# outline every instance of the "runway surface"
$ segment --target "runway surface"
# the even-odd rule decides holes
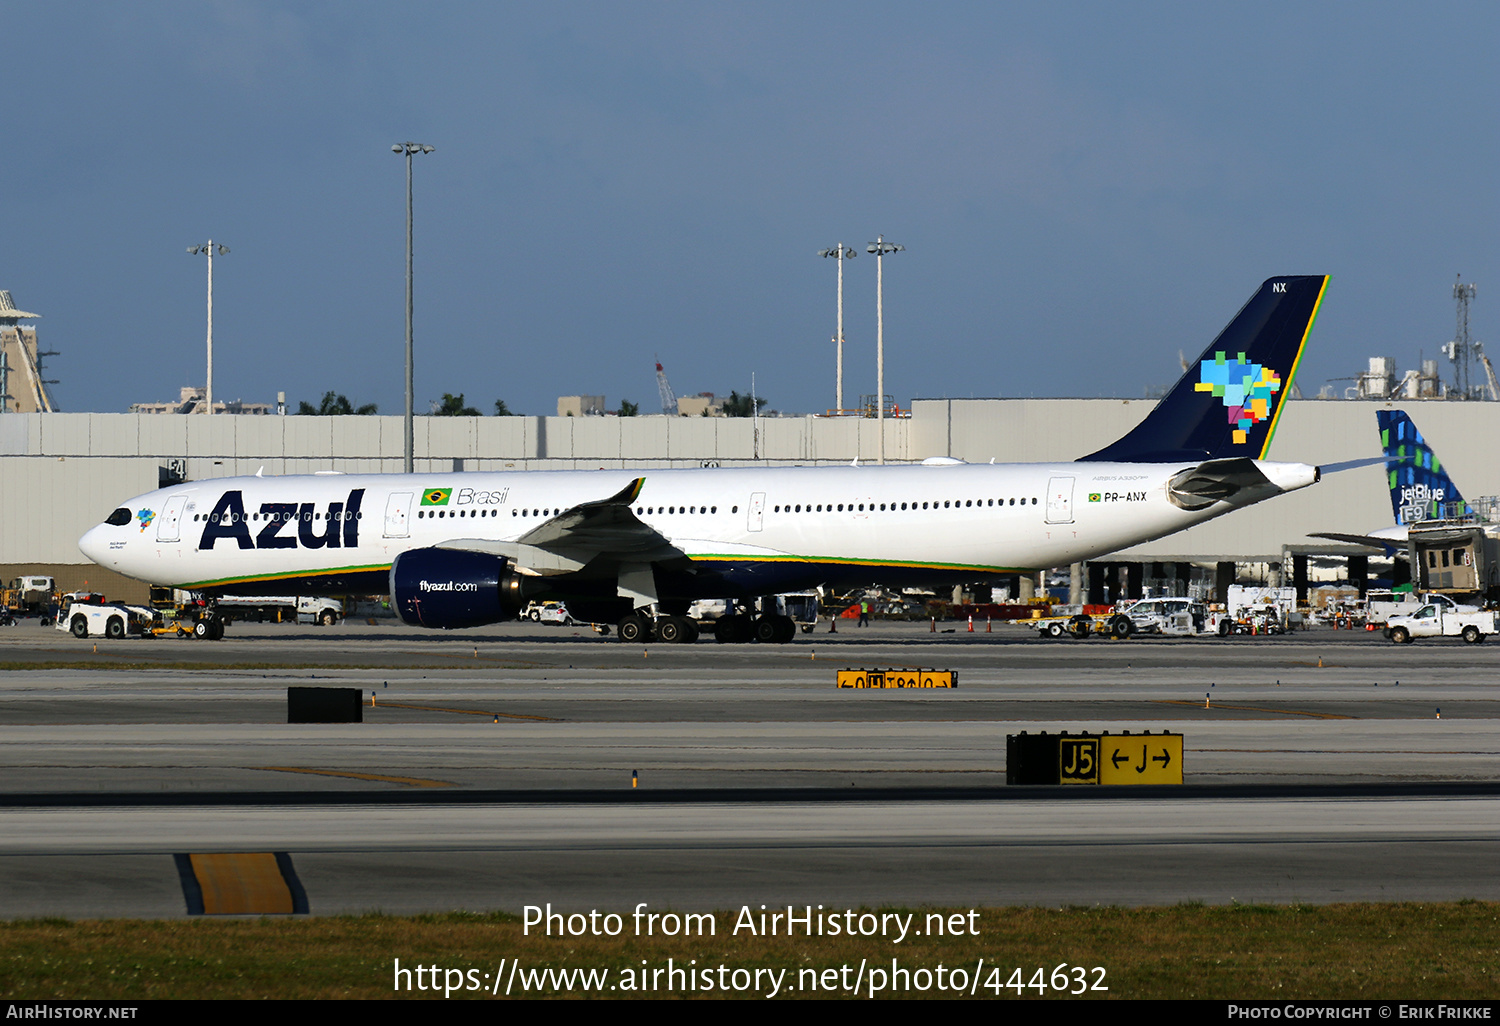
[[[762,902],[886,905],[1500,899],[1500,693],[1493,687],[1500,646],[1438,642],[1395,647],[1373,634],[1328,631],[1268,639],[1045,641],[1019,626],[937,635],[924,624],[887,624],[800,636],[792,645],[626,646],[583,630],[522,625],[438,634],[384,624],[327,628],[235,625],[223,643],[172,640],[83,641],[28,625],[0,632],[0,916],[178,916],[187,910],[174,854],[286,852],[312,912],[518,909],[522,906],[723,908]],[[1005,788],[1005,735],[1041,731],[1172,731],[1184,734],[1185,785],[1089,797],[1072,790]],[[286,724],[286,688],[305,685],[359,687],[364,724]],[[952,668],[959,689],[891,692],[836,690],[834,672],[844,666]]]

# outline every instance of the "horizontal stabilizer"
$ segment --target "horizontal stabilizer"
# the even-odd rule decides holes
[[[1248,505],[1276,494],[1308,486],[1319,479],[1318,468],[1301,464],[1279,463],[1262,463],[1246,458],[1231,458],[1207,461],[1174,474],[1167,484],[1168,499],[1175,505],[1189,511],[1201,510],[1221,501],[1236,506]]]
[[[1383,550],[1388,555],[1399,547],[1404,548],[1404,545],[1396,545],[1389,539],[1384,539],[1372,536],[1326,532],[1310,534],[1308,537],[1340,542],[1348,544],[1367,547],[1376,550]]]

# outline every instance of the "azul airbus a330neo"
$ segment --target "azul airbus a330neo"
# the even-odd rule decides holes
[[[759,597],[826,584],[960,582],[1069,564],[1157,538],[1318,480],[1318,467],[1264,460],[1327,285],[1326,275],[1269,278],[1143,423],[1116,442],[1072,464],[971,464],[946,459],[917,465],[666,470],[244,477],[182,483],[132,499],[81,538],[80,549],[93,561],[137,579],[206,593],[390,594],[403,621],[433,628],[469,627],[512,619],[532,599],[563,599],[577,619],[619,624],[624,639],[691,640],[697,632],[683,615],[694,598],[731,598],[746,609]],[[725,617],[716,634],[723,640],[790,641],[791,620],[768,613]]]

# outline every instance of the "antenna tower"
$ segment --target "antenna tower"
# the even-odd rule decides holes
[[[1441,349],[1455,366],[1456,390],[1460,398],[1467,399],[1482,398],[1482,390],[1471,386],[1470,367],[1472,359],[1483,355],[1483,344],[1471,339],[1469,329],[1469,304],[1477,295],[1477,286],[1472,283],[1462,283],[1460,274],[1452,290],[1456,303],[1457,329],[1455,338]]]

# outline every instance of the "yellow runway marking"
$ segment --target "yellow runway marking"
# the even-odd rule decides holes
[[[275,855],[270,853],[194,854],[189,856],[193,871],[202,892],[204,914],[218,915],[292,914],[294,910],[292,895],[277,863]]]
[[[518,714],[481,710],[460,709],[381,701],[373,707],[378,708],[400,708],[424,711],[435,711],[459,714],[495,717],[510,719],[556,722],[556,718],[538,715]]]
[[[1220,709],[1282,714],[1286,715],[1325,719],[1352,719],[1357,717],[1341,714],[1321,713],[1308,711],[1290,710],[1226,704],[1216,702],[1212,704],[1211,709]],[[1203,709],[1202,703],[1195,701],[1173,700],[1156,700],[1156,704],[1165,704],[1187,706]]]
[[[389,783],[395,783],[418,787],[442,787],[457,786],[452,783],[430,779],[373,774],[350,771],[339,771],[297,767],[268,766],[259,768],[265,770],[330,776]]]

